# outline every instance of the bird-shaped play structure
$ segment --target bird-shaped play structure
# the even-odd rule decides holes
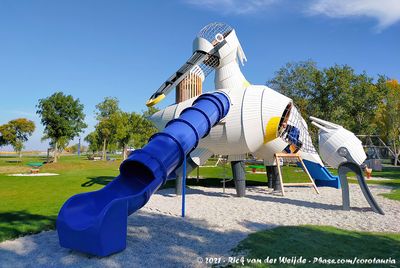
[[[176,99],[180,101],[154,114],[151,119],[161,131],[151,137],[147,145],[140,149],[133,151],[120,167],[120,175],[101,190],[76,195],[67,200],[60,211],[57,220],[57,229],[61,246],[99,256],[105,256],[121,251],[126,247],[127,217],[145,205],[153,193],[169,179],[178,179],[194,168],[202,164],[213,154],[226,155],[232,163],[238,195],[244,196],[245,182],[242,162],[248,152],[264,161],[264,166],[273,167],[277,165],[274,157],[275,153],[286,151],[300,154],[309,172],[317,185],[340,188],[340,179],[330,174],[326,168],[313,145],[306,122],[301,116],[291,99],[266,86],[250,84],[241,72],[239,64],[243,64],[246,59],[244,52],[233,28],[223,23],[212,23],[202,29],[193,42],[193,54],[148,100],[147,105],[152,106],[158,103],[174,89],[178,88]],[[320,137],[320,151],[337,153],[339,149],[342,157],[334,162],[327,158],[328,164],[352,163],[358,167],[364,160],[359,147],[350,146],[345,140],[336,139],[338,131],[331,131],[324,121],[314,121],[321,130]],[[215,90],[202,93],[201,85],[211,72],[215,72]],[[331,147],[333,141],[335,145],[343,143],[339,148]],[[341,179],[342,183],[347,183],[345,175]],[[350,204],[344,203],[346,209]]]

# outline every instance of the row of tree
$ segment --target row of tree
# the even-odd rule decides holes
[[[156,128],[146,117],[156,110],[151,109],[142,114],[125,112],[120,109],[119,102],[116,98],[107,97],[100,103],[96,105],[96,118],[98,122],[95,127],[95,130],[85,137],[85,141],[89,142],[89,150],[95,153],[101,150],[103,159],[106,160],[106,154],[107,150],[113,150],[122,149],[125,160],[128,145],[137,148],[142,147],[151,135],[156,132]],[[58,153],[64,149],[72,139],[78,136],[87,126],[84,121],[85,115],[83,111],[84,107],[79,101],[79,99],[75,99],[70,95],[65,95],[61,92],[58,92],[45,99],[40,99],[37,108],[37,113],[41,118],[41,123],[45,126],[43,139],[49,139],[51,147],[54,148],[54,161],[57,163]]]
[[[94,131],[88,135],[85,139],[89,144],[89,150],[94,153],[99,151],[103,151],[103,159],[106,159],[106,152],[108,149],[115,150],[122,149],[125,160],[128,146],[139,148],[143,146],[152,134],[156,133],[156,127],[146,118],[157,110],[152,108],[142,114],[125,112],[121,110],[117,99],[108,97],[102,102],[96,105],[96,117],[98,121]],[[84,105],[80,103],[79,99],[75,99],[70,95],[66,95],[61,92],[57,92],[50,96],[39,100],[36,112],[39,116],[44,129],[42,140],[49,140],[50,147],[54,150],[54,162],[57,162],[60,152],[66,149],[71,140],[80,135],[88,125],[85,122]],[[0,126],[0,146],[11,145],[20,156],[25,143],[35,130],[35,123],[25,118],[19,118]],[[73,152],[77,151],[78,145],[68,147],[69,151]]]
[[[85,141],[89,143],[89,150],[93,152],[102,151],[102,158],[106,160],[106,151],[118,148],[122,149],[124,160],[127,156],[127,151],[128,147],[141,148],[153,134],[157,132],[157,130],[153,124],[146,118],[157,110],[154,108],[150,108],[142,114],[139,114],[134,112],[130,113],[122,111],[119,106],[119,101],[115,98],[106,97],[104,101],[96,105],[96,115],[97,123],[93,132],[86,136]]]
[[[314,61],[301,61],[287,64],[276,72],[274,78],[268,81],[267,85],[292,99],[301,111],[304,118],[308,121],[309,116],[313,116],[337,123],[357,134],[375,134],[380,136],[391,146],[395,159],[396,164],[400,155],[400,87],[395,80],[391,80],[384,76],[379,76],[376,82],[364,72],[358,75],[352,68],[346,65],[336,65],[326,68],[318,68]],[[316,137],[315,128],[311,128],[312,136]]]

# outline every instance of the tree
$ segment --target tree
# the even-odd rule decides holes
[[[308,121],[309,116],[315,116],[341,125],[357,134],[370,134],[376,132],[376,126],[373,122],[380,102],[383,96],[382,89],[374,85],[372,78],[368,76],[365,72],[361,74],[356,74],[352,68],[346,65],[337,65],[319,70],[314,61],[303,61],[305,62],[288,63],[277,72],[274,78],[266,83],[276,90],[292,99],[299,108],[304,118]],[[314,128],[311,128],[314,138],[316,134]]]
[[[130,113],[121,111],[118,100],[112,97],[106,97],[102,102],[96,105],[96,117],[98,121],[95,127],[95,131],[89,134],[85,139],[89,144],[89,149],[94,152],[102,149],[103,160],[106,160],[106,150],[112,148],[121,148],[123,152],[123,158],[126,159],[127,155],[127,147],[132,146],[135,148],[140,148],[147,143],[148,140],[157,130],[153,124],[146,118],[158,110],[155,108],[150,108],[141,114],[143,115],[134,112]]]
[[[0,147],[7,145],[7,143],[2,135],[1,130],[0,131]]]
[[[1,140],[2,143],[11,145],[18,154],[21,159],[22,156],[22,149],[24,148],[24,144],[28,139],[28,137],[32,135],[35,129],[35,125],[34,122],[25,118],[18,118],[20,119],[15,119],[8,122],[7,124],[0,126]]]
[[[151,115],[160,110],[154,107],[148,107],[148,109],[142,113],[142,119],[140,122],[140,124],[135,132],[134,138],[134,142],[133,144],[135,148],[140,148],[147,144],[151,136],[158,132],[158,130],[155,126],[153,122],[148,119]]]
[[[390,146],[394,157],[394,164],[397,166],[400,162],[399,163],[400,151],[400,86],[396,80],[390,80],[384,81],[384,77],[380,77],[379,83],[379,87],[384,88],[383,90],[386,94],[384,99],[379,106],[378,111],[376,118],[376,122],[380,130],[383,137]]]
[[[149,109],[141,115],[134,112],[130,113],[120,111],[116,112],[110,116],[110,120],[113,124],[115,128],[115,135],[113,138],[116,142],[123,152],[123,159],[126,159],[127,155],[127,149],[129,145],[135,148],[140,148],[144,146],[152,135],[158,131],[153,124],[143,115],[148,115],[153,112],[158,110],[154,109]]]
[[[50,139],[50,143],[54,150],[54,162],[57,162],[58,158],[58,150],[65,148],[69,141],[78,136],[87,126],[84,121],[85,115],[83,111],[84,107],[80,102],[79,99],[75,99],[70,95],[65,95],[61,92],[57,92],[47,98],[39,99],[36,112],[41,118],[41,123],[45,126],[43,138]]]
[[[114,97],[106,97],[102,102],[96,105],[97,112],[96,110],[97,119],[100,121],[101,119],[108,118],[115,113],[120,111],[118,99]]]
[[[132,141],[135,135],[140,128],[141,124],[144,119],[140,115],[136,113],[119,112],[112,115],[112,119],[115,123],[117,127],[116,130],[116,140],[122,149],[123,155],[123,159],[125,160],[127,156],[127,147]]]
[[[120,112],[119,103],[118,99],[111,97],[106,97],[102,102],[96,105],[96,112],[98,123],[95,128],[99,139],[102,141],[102,159],[106,161],[106,154],[107,148],[111,143],[115,142],[115,138],[118,126],[118,122],[114,121],[117,119],[116,114]]]
[[[89,152],[90,150],[93,154],[97,152],[101,149],[101,142],[98,135],[97,131],[94,131],[90,133],[83,139],[89,144],[88,149]]]
[[[159,109],[153,106],[149,107],[147,107],[147,110],[143,111],[142,116],[143,114],[143,117],[147,119],[155,113],[159,111]]]
[[[75,144],[66,148],[65,149],[66,151],[70,153],[75,154],[78,152],[78,148],[80,147],[80,152],[85,152],[87,151],[87,147],[83,145]]]
[[[322,73],[318,69],[315,62],[308,60],[309,61],[292,62],[288,63],[276,72],[274,78],[268,81],[267,85],[293,100],[297,107],[304,113],[308,113],[310,103],[315,94],[316,89],[320,83]]]

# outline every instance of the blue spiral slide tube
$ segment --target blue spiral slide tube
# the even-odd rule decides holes
[[[133,152],[120,166],[120,175],[102,189],[98,191],[74,195],[68,199],[61,209],[56,222],[60,245],[63,247],[98,256],[106,256],[124,250],[126,246],[127,224],[127,217],[145,205],[153,193],[166,182],[168,175],[181,165],[184,157],[196,147],[200,139],[206,136],[211,128],[227,115],[230,105],[228,97],[223,93],[218,91],[213,93],[207,93],[200,96],[195,100],[192,106],[183,110],[179,117],[170,121],[163,131],[152,136],[146,146]]]

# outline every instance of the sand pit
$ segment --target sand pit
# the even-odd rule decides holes
[[[56,176],[60,174],[52,173],[20,173],[18,174],[8,174],[8,176],[14,176],[18,177],[22,176],[25,177],[32,177],[49,176]]]
[[[328,225],[350,230],[389,232],[400,233],[400,202],[384,198],[378,194],[390,192],[390,188],[377,185],[370,186],[372,192],[387,215],[382,215],[372,212],[362,194],[358,185],[350,184],[350,193],[352,211],[341,210],[341,191],[333,188],[319,188],[321,194],[317,195],[310,188],[288,187],[284,197],[272,194],[269,190],[263,187],[248,187],[246,198],[236,198],[234,189],[228,188],[224,195],[221,188],[190,187],[187,192],[186,206],[187,206],[186,218],[180,218],[181,198],[175,196],[173,189],[161,190],[152,197],[146,206],[128,218],[127,250],[106,258],[93,257],[59,247],[56,231],[50,231],[0,243],[0,267],[159,267],[201,267],[205,264],[197,262],[200,257],[230,256],[229,250],[234,247],[251,232],[272,228],[277,226],[310,224],[317,225]]]

